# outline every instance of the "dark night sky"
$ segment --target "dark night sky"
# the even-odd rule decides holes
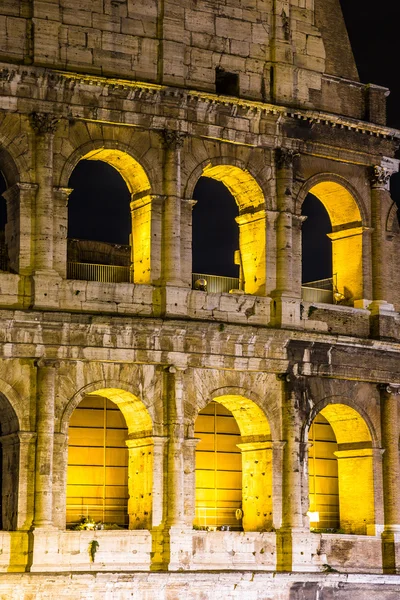
[[[361,81],[365,83],[374,83],[392,89],[388,102],[388,125],[400,129],[400,78],[397,68],[400,52],[397,41],[400,18],[400,0],[382,0],[378,10],[368,10],[366,0],[340,0],[359,72]],[[129,193],[122,179],[114,169],[103,163],[84,161],[78,165],[71,177],[70,186],[77,190],[71,194],[69,205],[70,218],[69,237],[73,237],[128,244],[129,240],[130,221],[129,206]],[[193,243],[194,247],[193,271],[232,276],[237,276],[237,268],[232,262],[233,252],[238,246],[238,229],[227,227],[227,221],[232,222],[237,213],[236,205],[226,188],[218,182],[203,178],[199,182],[194,195],[199,202],[194,209]],[[311,197],[304,206],[304,214],[310,215],[303,227],[303,238],[308,240],[310,260],[304,260],[303,281],[330,276],[330,241],[325,234],[329,230],[329,220],[323,206]],[[394,196],[400,197],[400,182],[398,178],[393,184]],[[210,220],[210,211],[216,202],[221,208],[216,216]],[[0,228],[5,217],[4,208],[0,204]],[[0,173],[0,193],[5,189]],[[99,178],[98,169],[99,165],[103,174]],[[94,215],[105,217],[94,219]],[[223,239],[226,243],[221,245]]]

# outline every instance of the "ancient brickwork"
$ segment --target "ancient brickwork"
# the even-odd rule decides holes
[[[392,598],[398,593],[400,566],[399,442],[400,230],[389,179],[400,167],[395,155],[400,133],[386,126],[384,87],[360,84],[338,0],[57,0],[0,2],[0,171],[4,179],[7,222],[0,234],[0,442],[1,446],[0,593],[10,598],[68,593],[68,597],[206,598],[299,600],[303,598]],[[123,247],[69,236],[72,173],[81,160],[106,162],[126,183],[131,235]],[[240,277],[225,279],[212,273],[193,282],[192,232],[196,185],[202,176],[226,186],[237,206],[238,247],[234,258]],[[331,225],[332,269],[327,288],[302,282],[304,202],[310,192],[324,205]],[[66,517],[81,514],[81,523]]]

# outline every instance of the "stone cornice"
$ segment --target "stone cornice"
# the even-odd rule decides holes
[[[109,78],[47,69],[40,67],[21,67],[0,62],[0,82],[23,82],[60,89],[65,88],[74,89],[78,86],[107,89],[107,96],[117,96],[122,99],[133,101],[153,102],[158,97],[167,103],[186,103],[188,107],[203,105],[208,112],[224,106],[234,118],[240,110],[243,117],[270,115],[278,117],[290,118],[309,123],[311,125],[321,124],[334,128],[342,129],[390,140],[400,140],[400,130],[352,118],[321,111],[288,107],[228,96],[221,96],[213,93],[169,87],[151,83],[125,80],[116,78]],[[85,120],[102,120],[94,112],[93,119],[87,116]],[[54,101],[54,105],[63,106],[63,101]],[[358,82],[347,82],[359,86],[363,86]],[[130,125],[121,121],[120,125]],[[67,113],[63,115],[58,116],[70,117]],[[35,99],[37,106],[39,101]],[[82,117],[75,115],[78,119]]]

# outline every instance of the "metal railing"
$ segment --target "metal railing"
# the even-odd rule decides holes
[[[335,273],[332,277],[308,282],[302,285],[302,300],[309,302],[314,302],[330,304],[334,303],[333,293],[336,288],[336,281],[337,277]]]
[[[71,279],[89,281],[96,281],[106,283],[116,283],[131,282],[131,271],[130,267],[123,266],[105,265],[91,263],[71,262],[67,262],[67,278]]]
[[[192,273],[192,288],[196,290],[195,282],[200,279],[205,279],[207,282],[207,292],[212,293],[227,293],[233,289],[239,289],[239,278],[219,276],[215,275],[204,274],[196,273]]]

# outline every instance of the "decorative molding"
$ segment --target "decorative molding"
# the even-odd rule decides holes
[[[390,395],[396,396],[400,396],[400,384],[383,383],[378,385],[379,390],[385,392]]]
[[[389,182],[392,172],[384,167],[377,165],[372,167],[370,174],[370,180],[372,188],[386,188]]]
[[[60,361],[59,361],[55,359],[49,359],[42,357],[40,358],[35,360],[34,363],[36,368],[49,368],[58,369],[60,366]]]
[[[277,148],[275,151],[275,157],[276,165],[277,169],[289,169],[293,168],[293,163],[294,157],[298,155],[299,153],[293,150],[284,148]]]
[[[50,113],[41,113],[35,112],[30,115],[30,119],[31,125],[36,134],[41,135],[49,133],[50,134],[54,134],[57,128],[60,118]]]
[[[182,148],[184,143],[185,137],[186,137],[184,133],[180,132],[174,130],[164,129],[161,133],[163,145],[165,149],[170,150],[177,150]]]

